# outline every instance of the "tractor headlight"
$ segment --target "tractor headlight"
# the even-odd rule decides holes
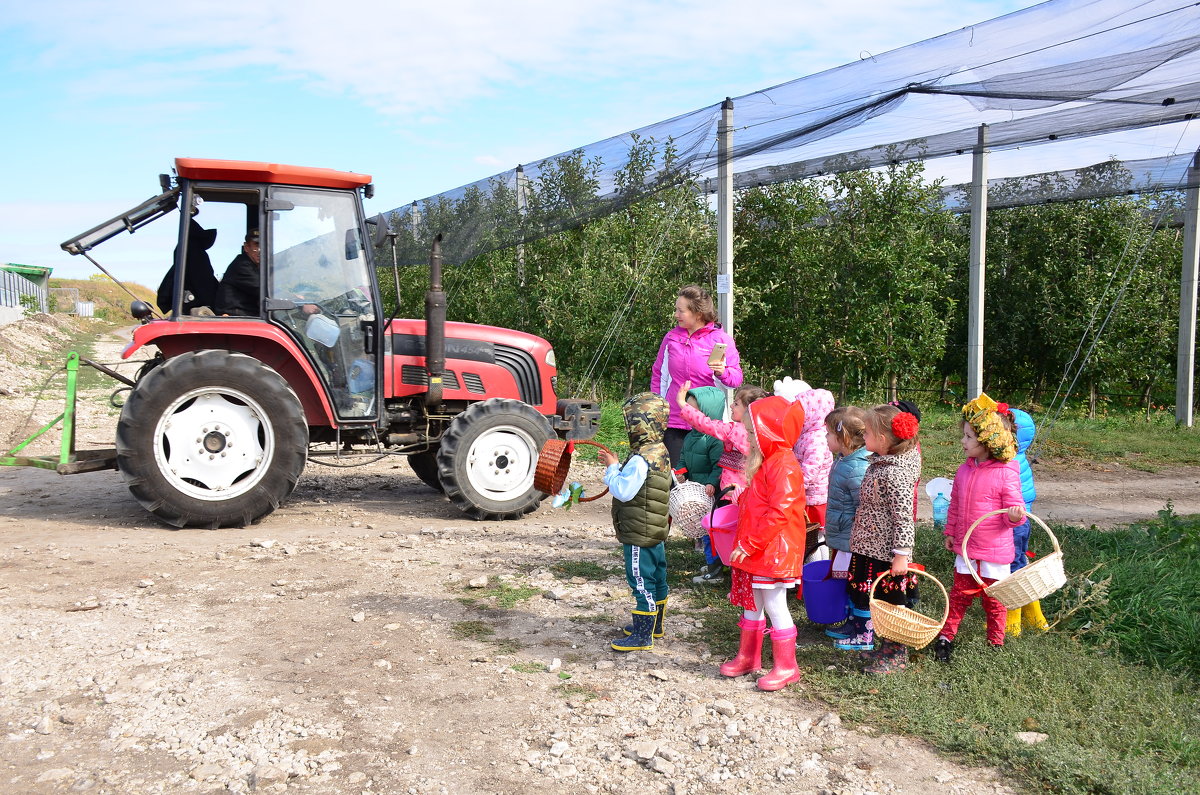
[[[547,366],[556,368],[556,358],[554,350],[550,349],[546,354],[545,359],[545,363]]]

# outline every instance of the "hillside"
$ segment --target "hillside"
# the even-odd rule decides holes
[[[75,288],[79,290],[79,301],[92,301],[95,306],[95,317],[119,322],[129,319],[129,306],[132,300],[129,295],[110,279],[102,274],[98,274],[87,279],[74,279],[52,278],[48,282],[51,289],[64,288]],[[125,286],[139,298],[153,304],[155,300],[155,291],[138,283],[124,282]]]

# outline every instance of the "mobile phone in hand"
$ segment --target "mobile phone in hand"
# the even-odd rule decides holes
[[[715,343],[709,356],[707,361],[708,365],[712,366],[721,364],[724,360],[727,346],[725,343]]]

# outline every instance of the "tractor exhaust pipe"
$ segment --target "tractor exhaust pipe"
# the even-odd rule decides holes
[[[445,369],[445,348],[446,296],[442,289],[442,259],[440,245],[442,238],[440,234],[435,237],[431,248],[430,261],[430,288],[426,294],[426,327],[425,354],[428,377],[428,389],[425,399],[426,408],[436,411],[440,409],[443,395],[442,375]]]

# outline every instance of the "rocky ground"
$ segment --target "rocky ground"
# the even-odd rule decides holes
[[[520,522],[466,521],[438,494],[419,483],[401,459],[343,471],[310,466],[292,498],[262,523],[242,530],[168,530],[137,506],[115,471],[66,477],[30,469],[0,469],[0,791],[29,793],[276,792],[338,793],[539,792],[674,792],[987,793],[1011,791],[997,771],[959,765],[916,741],[849,725],[807,696],[802,683],[774,695],[756,692],[751,678],[724,680],[698,632],[709,609],[691,604],[687,587],[674,593],[667,635],[650,653],[614,655],[606,643],[628,615],[629,598],[603,500],[564,511],[544,507]],[[1079,505],[1117,510],[1132,493],[1147,501],[1147,517],[1164,503],[1157,491],[1197,494],[1195,471],[1169,472],[1167,485],[1137,472],[1087,493],[1078,475],[1044,478],[1044,514],[1066,521]],[[18,363],[9,349],[0,426],[6,436],[51,405],[33,405],[34,365]],[[81,447],[109,446],[116,413],[96,391],[81,405]],[[115,338],[97,358],[114,362]],[[815,630],[805,629],[804,642],[819,643]],[[578,473],[594,483],[595,469]]]

